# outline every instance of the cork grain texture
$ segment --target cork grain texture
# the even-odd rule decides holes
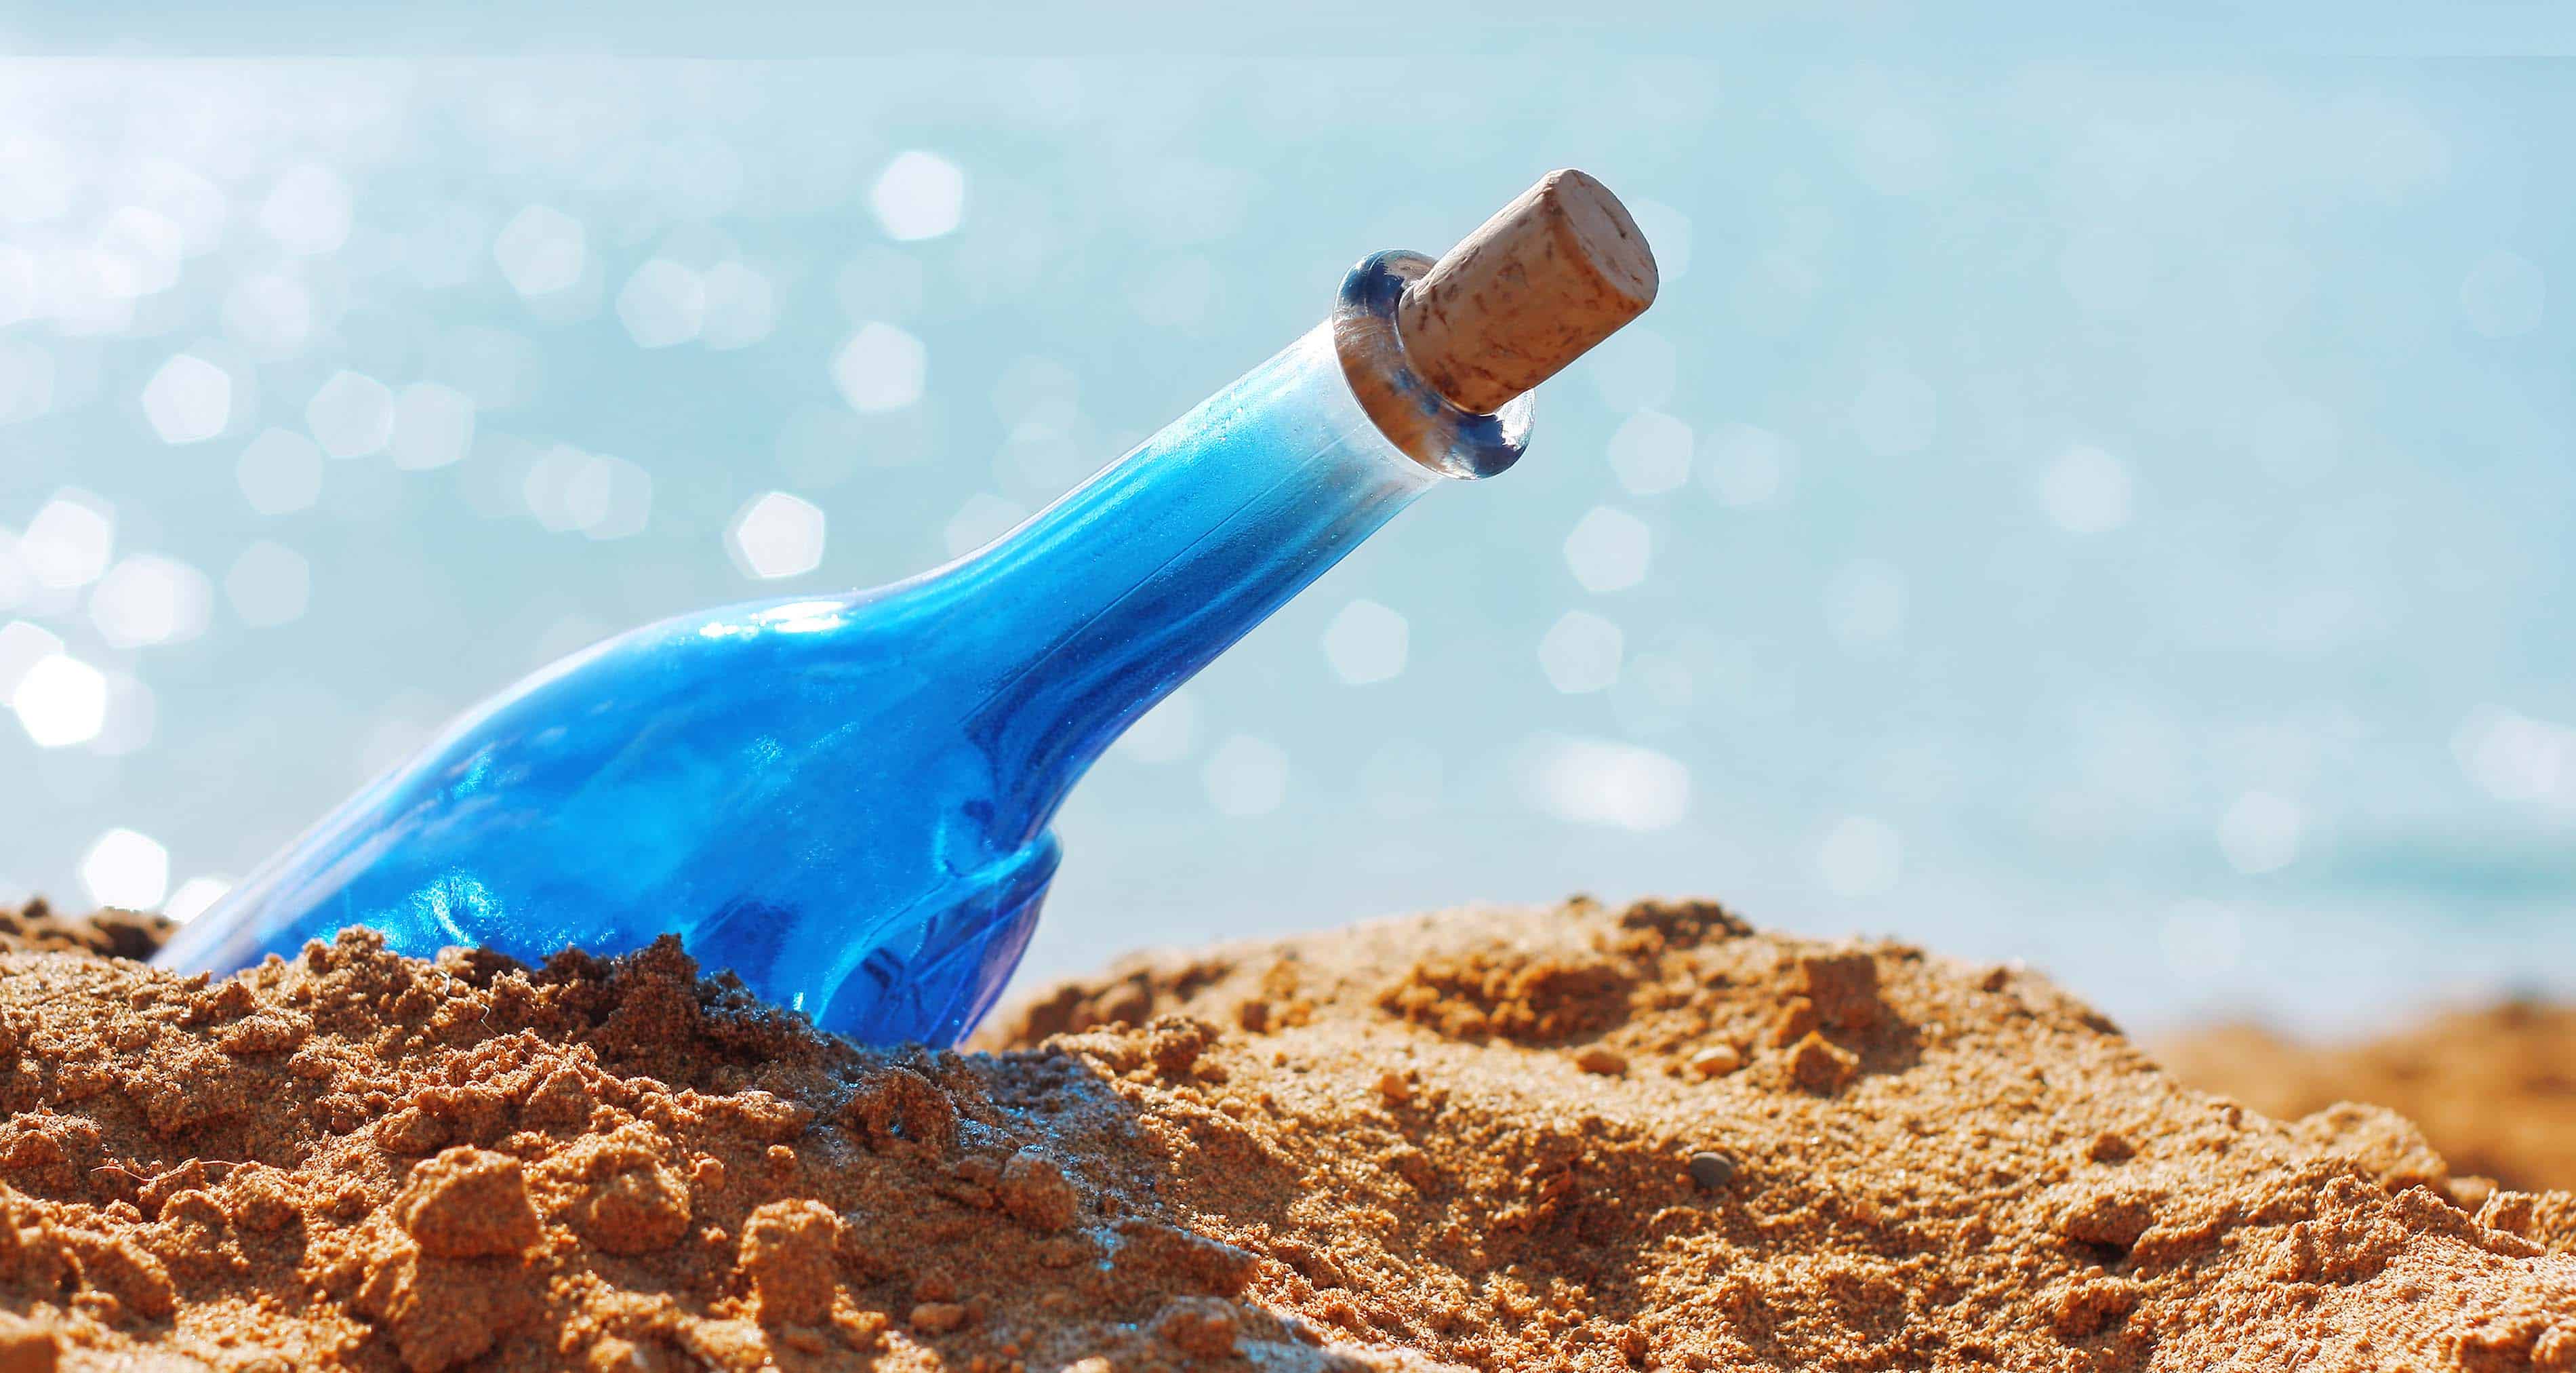
[[[1397,316],[1407,358],[1419,374],[1451,402],[1473,413],[1491,413],[1559,371],[1643,312],[1657,296],[1658,277],[1651,250],[1624,206],[1600,182],[1575,169],[1551,172],[1463,240],[1407,291]]]

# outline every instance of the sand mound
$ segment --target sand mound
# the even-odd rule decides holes
[[[2576,1198],[2501,1194],[2475,1219],[2449,1199],[2445,1166],[2399,1118],[2360,1108],[2285,1126],[2172,1084],[2099,1018],[2027,974],[1956,967],[1894,945],[1824,945],[1752,933],[1711,905],[1454,913],[1126,967],[1034,998],[983,1054],[856,1051],[696,970],[673,944],[613,962],[568,953],[535,970],[476,955],[405,961],[360,935],[216,985],[68,953],[0,958],[0,1180],[1,1366],[303,1367],[1062,1369],[2418,1368],[2576,1370],[2576,1253]]]
[[[2366,1100],[2392,1108],[2415,1120],[2457,1171],[2495,1178],[2508,1187],[2576,1189],[2576,1007],[2508,1003],[2439,1015],[2368,1043],[2346,1046],[2307,1044],[2251,1024],[2221,1025],[2158,1047],[2155,1055],[2175,1076],[2197,1087],[2228,1093],[2265,1112],[2285,1116],[2315,1111],[2341,1099]]]
[[[108,908],[81,916],[59,916],[40,898],[15,911],[0,910],[0,951],[17,952],[66,951],[145,960],[160,948],[175,925],[161,915]]]

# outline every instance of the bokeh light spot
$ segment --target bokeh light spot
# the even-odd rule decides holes
[[[774,491],[755,497],[736,516],[727,530],[726,544],[738,568],[748,576],[763,579],[785,578],[811,572],[820,565],[825,547],[826,523],[824,512],[812,503],[789,493]]]
[[[2219,822],[2216,838],[2228,863],[2240,872],[2253,875],[2281,870],[2297,859],[2303,837],[2304,817],[2301,808],[2293,801],[2269,792],[2257,790],[2244,793],[2229,807]]]
[[[236,466],[236,481],[249,505],[260,514],[275,516],[310,508],[320,496],[325,460],[318,446],[303,435],[288,430],[273,428],[264,431],[245,446]]]
[[[348,239],[352,225],[353,203],[350,187],[331,168],[307,162],[290,168],[280,176],[257,214],[261,228],[288,253],[300,256],[314,256],[337,251]]]
[[[586,234],[581,222],[545,205],[529,205],[520,210],[495,237],[493,251],[505,277],[520,296],[534,298],[571,288],[582,279],[587,263]]]
[[[767,275],[738,262],[725,262],[710,269],[703,278],[704,314],[698,337],[709,348],[724,350],[746,347],[767,337],[776,325],[775,291]]]
[[[1606,455],[1623,489],[1634,495],[1655,495],[1678,489],[1688,481],[1693,458],[1694,436],[1688,424],[1660,411],[1642,410],[1630,416],[1612,435]]]
[[[1617,625],[1602,617],[1579,609],[1562,615],[1543,636],[1538,651],[1541,667],[1550,684],[1561,693],[1580,694],[1603,690],[1617,682],[1624,650],[1623,634]]]
[[[706,318],[707,294],[704,279],[683,265],[656,257],[639,267],[620,292],[615,306],[619,319],[638,348],[653,349],[673,346],[697,337]]]
[[[107,831],[92,844],[79,865],[81,878],[92,899],[101,905],[149,912],[160,905],[168,891],[169,865],[167,850],[158,842],[132,829],[118,828]]]
[[[102,269],[102,286],[114,294],[128,298],[156,294],[177,284],[183,247],[181,229],[166,218],[140,206],[125,206],[112,213],[99,232],[94,251]]]
[[[1655,750],[1608,740],[1542,736],[1526,776],[1530,799],[1544,812],[1569,823],[1645,832],[1671,828],[1687,815],[1691,776],[1685,764]]]
[[[0,702],[9,699],[28,671],[37,663],[64,651],[65,646],[60,637],[39,625],[25,620],[12,620],[0,625]]]
[[[394,466],[408,470],[432,469],[458,462],[471,449],[477,411],[473,399],[460,390],[435,382],[419,382],[405,386],[394,400],[390,450]]]
[[[162,914],[176,923],[184,923],[203,913],[230,891],[236,882],[228,875],[214,874],[190,878],[170,894],[162,909]]]
[[[307,425],[324,452],[334,458],[347,459],[373,454],[383,449],[392,436],[395,416],[393,394],[383,383],[358,372],[344,370],[336,373],[315,392],[305,410]]]
[[[1719,427],[1712,435],[1705,481],[1720,503],[1730,507],[1747,508],[1768,504],[1779,498],[1787,488],[1794,452],[1786,440],[1772,431],[1747,424],[1733,423]]]
[[[132,648],[191,640],[204,632],[211,615],[213,587],[204,574],[188,564],[155,554],[141,554],[120,560],[96,585],[90,595],[90,615],[103,640],[113,647]]]
[[[649,522],[654,486],[650,474],[633,462],[558,444],[547,450],[530,469],[522,485],[522,496],[532,516],[551,533],[579,532],[594,540],[613,540],[641,533]]]
[[[1329,623],[1322,638],[1323,650],[1336,675],[1347,684],[1360,685],[1389,680],[1403,673],[1408,653],[1409,625],[1404,615],[1372,600],[1360,599],[1347,604]]]
[[[965,194],[965,174],[953,163],[933,153],[913,149],[896,155],[879,176],[870,193],[870,206],[887,236],[900,242],[937,238],[955,230],[962,217]]]
[[[1212,805],[1220,814],[1237,818],[1251,818],[1273,813],[1284,801],[1289,779],[1289,758],[1278,746],[1255,736],[1237,733],[1226,738],[1211,753],[1202,770],[1202,783]]]
[[[237,616],[249,627],[271,627],[288,623],[300,618],[308,609],[312,574],[307,559],[292,549],[272,541],[262,540],[250,544],[235,560],[223,579],[226,596]]]
[[[18,557],[39,585],[59,590],[77,589],[96,580],[107,568],[113,549],[115,529],[114,508],[102,499],[73,487],[57,491],[32,517],[18,540]]]
[[[174,445],[198,442],[220,435],[229,420],[232,403],[232,379],[220,366],[184,352],[172,357],[158,369],[142,393],[141,402],[146,418],[163,442]]]
[[[903,330],[881,322],[867,322],[851,335],[836,352],[830,369],[834,383],[851,408],[864,414],[900,410],[918,402],[926,384],[926,351],[919,340]]]
[[[1883,895],[1893,890],[1902,876],[1903,840],[1895,828],[1871,816],[1851,815],[1838,820],[1827,832],[1815,850],[1816,869],[1827,890],[1837,897],[1864,898]]]
[[[2576,728],[2489,705],[2474,710],[2453,735],[2452,751],[2464,774],[2491,798],[2506,802],[2549,802],[2576,809]],[[5,674],[5,659],[0,659],[0,674]]]
[[[2048,466],[2040,478],[2040,497],[2048,516],[2059,528],[2082,536],[2108,533],[2125,525],[2131,517],[2132,485],[2126,464],[2099,448],[2080,446],[2067,450]]]
[[[98,669],[62,653],[54,653],[30,665],[20,677],[10,696],[10,705],[30,738],[41,748],[58,748],[87,742],[98,736],[105,721],[107,705],[107,680]]]
[[[298,279],[281,274],[271,273],[249,276],[235,284],[223,299],[222,316],[226,332],[233,341],[267,359],[295,356],[311,338],[315,324],[315,304],[309,290]]]
[[[1644,580],[1650,563],[1652,538],[1650,527],[1636,517],[1614,507],[1597,506],[1583,516],[1563,544],[1563,557],[1576,579],[1588,592],[1605,593],[1635,586]]]

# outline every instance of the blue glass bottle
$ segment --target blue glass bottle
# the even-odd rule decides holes
[[[535,961],[566,945],[616,953],[676,932],[698,958],[831,1030],[870,1042],[954,1043],[988,1010],[1022,953],[1060,853],[1047,824],[1070,787],[1122,730],[1411,502],[1443,481],[1498,473],[1523,450],[1527,396],[1486,415],[1459,408],[1411,371],[1398,338],[1398,298],[1432,264],[1418,254],[1386,253],[1352,270],[1329,319],[994,544],[937,571],[879,590],[732,606],[639,628],[548,667],[465,716],[418,756],[366,788],[175,936],[160,964],[225,972],[360,924],[416,956],[465,943]]]

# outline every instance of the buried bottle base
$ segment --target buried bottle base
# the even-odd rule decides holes
[[[918,942],[888,935],[877,938],[864,959],[827,992],[813,1019],[818,1028],[866,1044],[912,1042],[945,1048],[965,1038],[996,1003],[1018,966],[1036,926],[1056,865],[1057,850],[1051,837],[1045,843],[1042,861],[922,922]]]

